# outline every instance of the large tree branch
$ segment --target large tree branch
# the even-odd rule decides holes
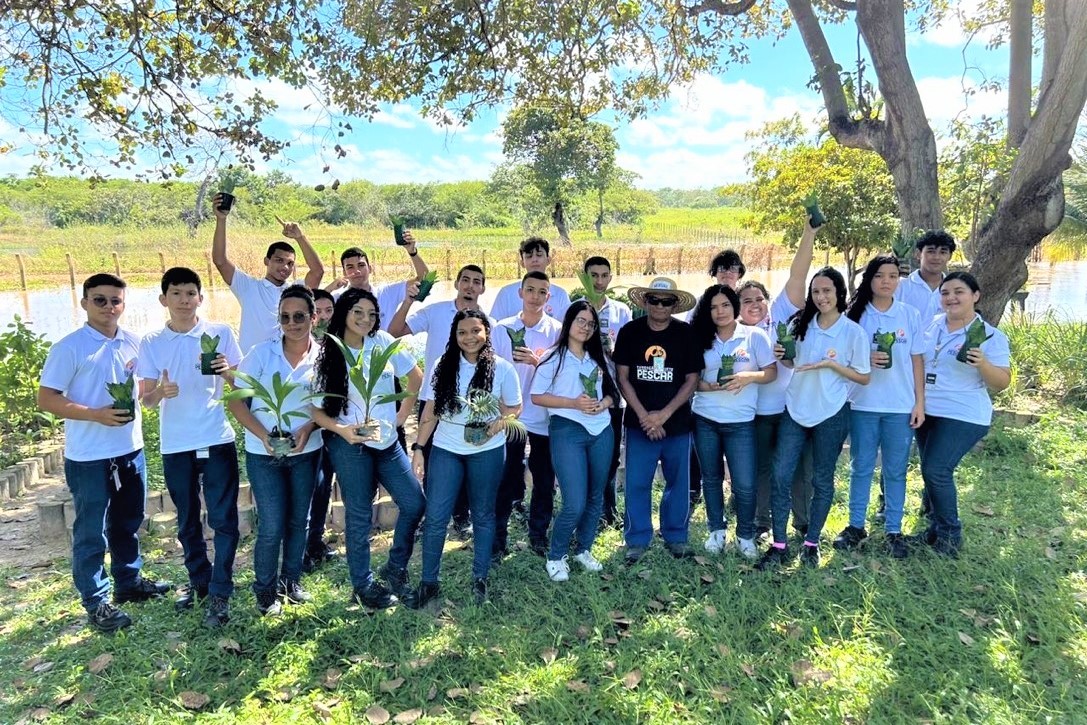
[[[737,0],[733,2],[727,2],[723,0],[703,0],[687,9],[688,16],[695,16],[707,12],[713,12],[720,15],[728,15],[735,16],[740,15],[746,12],[754,6],[756,0]]]

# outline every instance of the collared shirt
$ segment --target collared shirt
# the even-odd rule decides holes
[[[906,278],[901,280],[894,294],[895,299],[915,308],[919,312],[922,329],[926,328],[934,316],[941,313],[940,296],[940,288],[939,284],[935,289],[929,287],[920,274],[920,270],[914,270]]]
[[[220,375],[202,375],[200,338],[205,333],[212,337],[219,337],[218,350],[232,367],[238,365],[242,356],[233,332],[227,325],[200,321],[188,332],[177,332],[167,327],[149,333],[141,340],[139,350],[138,375],[141,379],[158,381],[165,370],[178,387],[178,397],[160,401],[160,446],[162,455],[190,451],[233,441],[235,437],[221,400],[225,383]]]
[[[632,320],[632,314],[630,309],[626,304],[610,298],[606,298],[603,306],[598,312],[598,317],[600,321],[600,333],[602,337],[607,337],[609,342],[605,344],[605,351],[614,350],[614,345],[620,329]]]
[[[551,394],[568,398],[577,398],[585,392],[581,380],[581,375],[590,376],[599,369],[597,363],[586,353],[580,358],[567,348],[561,357],[555,353],[549,354],[537,369],[531,388],[531,394]],[[602,409],[598,414],[590,414],[574,408],[548,408],[549,415],[563,417],[579,424],[596,437],[610,426],[611,417],[607,409]],[[596,373],[598,377],[595,400],[602,400],[604,396],[603,389],[603,370]],[[562,442],[555,442],[556,446]]]
[[[978,369],[970,364],[959,362],[956,358],[964,342],[968,324],[953,332],[948,331],[945,313],[934,318],[924,333],[925,387],[925,415],[949,418],[985,426],[991,425],[992,402],[986,385]],[[980,349],[991,364],[1005,368],[1010,366],[1010,348],[1008,339],[1002,331],[985,322],[986,335],[991,337],[980,345]]]
[[[548,410],[540,407],[531,402],[530,387],[537,368],[528,364],[513,362],[512,355],[512,343],[506,330],[524,330],[526,347],[532,350],[538,359],[542,359],[558,338],[562,324],[544,313],[536,325],[529,327],[523,323],[522,312],[498,322],[493,338],[493,345],[497,354],[512,363],[519,379],[522,393],[522,411],[519,417],[529,431],[539,435],[548,435]]]
[[[919,314],[915,308],[898,301],[893,301],[886,312],[881,311],[872,304],[868,302],[859,323],[864,330],[872,351],[876,351],[875,335],[883,333],[894,333],[895,341],[891,348],[892,367],[887,369],[872,365],[869,385],[852,384],[849,398],[853,410],[884,413],[911,413],[915,404],[915,383],[913,369],[913,355],[922,355],[924,343]]]
[[[711,347],[703,352],[703,367],[701,380],[716,384],[724,355],[734,355],[734,372],[755,372],[776,363],[768,337],[764,331],[755,327],[737,323],[732,335],[725,341],[715,334]],[[692,412],[704,418],[720,423],[734,423],[751,421],[755,417],[759,393],[758,389],[765,386],[757,384],[748,384],[736,393],[724,390],[712,391],[696,391],[692,403]]]
[[[315,341],[310,340],[309,348],[297,366],[293,367],[285,356],[282,338],[259,343],[247,353],[238,366],[238,370],[255,378],[271,391],[273,375],[278,371],[284,383],[296,383],[301,386],[291,392],[285,402],[284,411],[295,411],[302,413],[304,417],[292,416],[286,426],[292,434],[311,421],[309,410],[311,404],[307,397],[313,394],[313,369],[320,347]],[[254,415],[269,432],[278,424],[269,411],[259,409],[265,406],[254,398],[252,409]],[[245,430],[246,454],[269,455],[262,441],[250,431]],[[322,436],[315,433],[310,436],[304,449],[295,455],[313,452],[322,446]],[[248,387],[242,380],[236,378],[235,387]]]
[[[136,373],[139,344],[138,336],[119,328],[113,338],[108,338],[85,322],[83,327],[69,334],[50,347],[42,372],[40,386],[60,392],[74,403],[92,408],[110,406],[113,402],[105,383],[118,383]],[[142,417],[138,402],[135,407],[135,420],[120,426],[107,426],[91,421],[65,419],[65,457],[73,461],[95,461],[127,455],[143,447]],[[138,401],[138,389],[133,376],[133,399]]]
[[[778,362],[776,379],[769,383],[757,386],[757,415],[773,415],[782,413],[785,408],[786,391],[793,375],[792,369]],[[770,339],[772,351],[778,340],[777,327],[778,322],[788,324],[788,320],[800,310],[792,304],[783,288],[779,294],[773,301],[768,315],[756,326],[765,331]]]
[[[516,314],[523,308],[523,303],[518,293],[522,285],[521,280],[504,286],[498,293],[490,310],[490,315],[496,319],[503,319]],[[563,320],[566,311],[570,304],[569,294],[562,288],[552,283],[550,287],[550,297],[544,308],[544,312],[558,320]]]
[[[278,338],[281,334],[277,317],[278,307],[282,293],[287,288],[286,284],[277,286],[265,277],[257,279],[236,268],[229,288],[238,300],[240,307],[239,344],[243,353],[247,353],[256,344]]]
[[[809,325],[804,340],[796,340],[797,354],[793,364],[798,367],[828,359],[861,373],[870,373],[870,349],[864,330],[843,314],[827,329],[820,329],[816,317]],[[845,377],[830,369],[823,368],[794,373],[786,392],[786,408],[792,419],[802,426],[811,428],[833,416],[846,404],[851,384]]]
[[[428,383],[437,361],[445,351],[452,331],[452,322],[458,311],[455,301],[438,301],[417,309],[407,317],[406,322],[413,335],[426,334],[424,353],[424,380]],[[497,322],[490,316],[491,331],[495,329]],[[420,399],[428,400],[425,391]],[[424,391],[428,388],[424,383]]]
[[[478,446],[465,441],[464,436],[465,425],[468,421],[469,414],[466,406],[462,406],[461,410],[455,414],[439,418],[432,439],[433,445],[449,452],[464,455],[495,449],[505,445],[507,436],[503,430]],[[490,391],[502,403],[510,407],[522,404],[520,383],[512,364],[496,355],[495,359],[494,374]],[[458,370],[457,394],[466,397],[477,366],[473,363],[469,363],[461,353]],[[427,380],[424,384],[427,400],[433,399],[433,381]],[[502,471],[495,471],[494,476],[500,476]]]

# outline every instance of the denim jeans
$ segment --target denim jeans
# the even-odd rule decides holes
[[[626,454],[626,500],[624,518],[624,535],[627,546],[648,547],[652,538],[652,488],[657,462],[661,463],[665,479],[665,485],[659,509],[660,533],[666,543],[687,543],[690,512],[689,476],[691,449],[691,433],[667,436],[659,441],[651,441],[641,429],[628,427]]]
[[[881,470],[885,501],[885,532],[890,533],[901,533],[906,491],[906,474],[913,431],[910,427],[910,413],[886,413],[863,411],[851,411],[851,466],[849,504],[849,525],[858,528],[865,528],[866,518],[878,449],[881,453]]]
[[[111,585],[103,564],[108,544],[111,557],[110,571],[118,591],[134,588],[139,582],[142,559],[139,545],[138,530],[143,521],[146,493],[146,468],[144,455],[142,449],[115,458],[86,461],[65,460],[65,477],[75,505],[75,519],[73,526],[72,574],[74,583],[81,596],[83,606],[90,612],[109,599]]]
[[[310,508],[309,527],[306,550],[313,553],[324,554],[324,533],[330,504],[334,471],[329,448],[330,437],[339,437],[327,431],[321,431],[325,443],[320,450],[320,456]]]
[[[504,462],[504,447],[467,454],[458,454],[433,446],[427,466],[428,483],[423,545],[422,582],[438,583],[441,561],[446,535],[446,530],[462,488],[467,490],[473,530],[473,578],[486,578],[489,572],[495,529],[495,501]]]
[[[698,415],[694,415],[694,443],[701,470],[703,492],[707,514],[707,527],[710,532],[725,528],[724,459],[727,458],[731,479],[732,492],[736,499],[737,517],[737,536],[744,539],[754,538],[756,460],[755,453],[755,426],[753,421],[734,423],[719,423]]]
[[[211,595],[229,598],[233,593],[233,566],[240,537],[237,511],[239,480],[238,458],[235,443],[231,442],[209,447],[207,458],[200,457],[196,450],[162,455],[165,484],[176,509],[178,526],[178,541],[182,545],[190,586],[206,587]],[[202,523],[200,493],[202,483],[208,523],[214,534],[214,562],[209,561]]]
[[[790,501],[790,487],[806,443],[810,438],[813,449],[813,490],[806,542],[817,544],[831,506],[833,497],[835,467],[849,430],[850,408],[847,402],[838,412],[813,427],[805,427],[795,422],[786,409],[780,424],[773,468],[772,516],[773,520],[773,538],[776,543],[787,543],[786,528],[788,520]]]
[[[610,525],[619,519],[617,503],[617,486],[616,479],[619,463],[623,437],[623,408],[615,406],[610,409],[611,419],[611,430],[613,438],[613,447],[611,460],[608,473],[608,478],[604,488],[602,517],[605,523]]]
[[[524,497],[525,479],[525,455],[526,439],[515,440],[507,439],[504,466],[500,483],[496,496],[495,513],[495,534],[493,549],[497,552],[507,548],[509,519],[513,509],[513,502]]]
[[[603,504],[603,490],[606,483],[613,442],[613,435],[610,426],[595,436],[579,423],[560,416],[551,416],[549,422],[552,462],[562,497],[562,507],[554,522],[548,559],[558,560],[567,555],[572,537],[576,530],[579,553],[590,550],[595,539]]]
[[[320,454],[320,450],[283,458],[249,453],[246,457],[247,470],[258,515],[257,535],[253,553],[255,574],[253,590],[258,593],[276,591],[278,568],[282,579],[295,580],[300,579],[308,526],[309,511]],[[282,549],[282,563],[279,557]]]
[[[987,434],[989,427],[952,419],[932,416],[928,417],[916,433],[921,462],[921,469],[925,490],[932,504],[932,510],[928,532],[937,538],[946,540],[957,547],[961,545],[961,523],[958,517],[956,484],[954,478],[954,472],[961,459]]]
[[[772,524],[771,515],[772,467],[774,454],[776,450],[780,423],[784,413],[765,415],[756,415],[755,420],[757,480],[755,526],[770,529]],[[812,489],[811,482],[813,473],[812,456],[812,448],[810,440],[805,446],[791,485],[792,511],[792,522],[794,529],[803,530],[808,526],[810,501],[812,497]]]
[[[528,468],[532,476],[532,492],[529,507],[528,529],[530,541],[541,541],[548,539],[548,530],[553,516],[555,483],[555,475],[551,459],[550,440],[547,435],[530,433],[528,434],[529,442]]]
[[[405,571],[414,547],[416,529],[425,509],[425,501],[420,484],[411,469],[410,463],[404,451],[396,440],[383,450],[348,443],[340,435],[334,435],[328,443],[328,448],[340,485],[345,511],[345,535],[347,551],[347,563],[352,586],[356,590],[364,590],[372,581],[370,542],[374,494],[379,483],[388,491],[399,510],[388,558],[390,569]]]

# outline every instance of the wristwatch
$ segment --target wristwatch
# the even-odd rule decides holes
[[[409,255],[410,257],[414,257],[418,255],[418,253],[417,251],[413,252],[409,251]]]
[[[417,441],[412,443],[411,448],[412,451],[420,451],[424,450],[424,446],[418,442]]]

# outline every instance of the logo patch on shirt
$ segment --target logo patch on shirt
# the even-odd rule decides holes
[[[832,360],[836,359],[838,355],[834,348],[830,348],[825,352],[825,357]]]

